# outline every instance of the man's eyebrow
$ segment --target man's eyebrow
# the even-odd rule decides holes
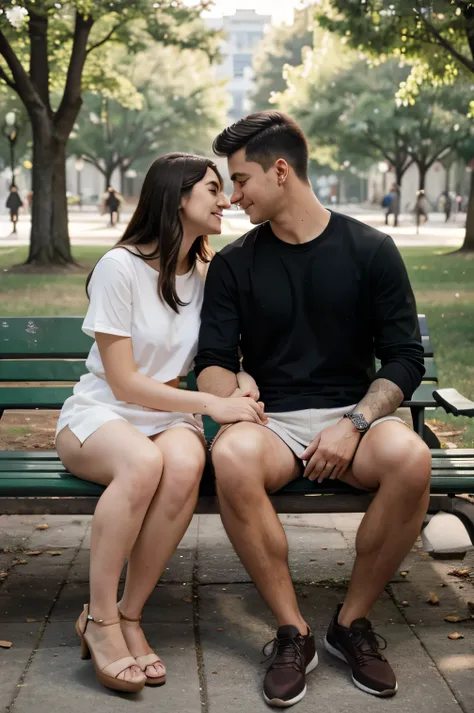
[[[236,181],[240,181],[243,178],[248,178],[248,174],[243,173],[239,172],[235,172],[237,173],[232,174],[231,179],[232,182]]]

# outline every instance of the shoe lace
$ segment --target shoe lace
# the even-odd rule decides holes
[[[387,661],[381,652],[387,648],[387,642],[384,637],[370,629],[363,631],[351,631],[350,636],[354,646],[356,655],[357,663],[361,666],[366,665],[375,659]],[[382,643],[382,646],[379,645],[379,639]]]
[[[274,638],[263,647],[262,652],[266,658],[260,662],[263,664],[269,662],[269,667],[278,668],[287,668],[289,665],[299,671],[303,671],[303,655],[301,645],[297,638]],[[270,645],[272,648],[268,655]]]

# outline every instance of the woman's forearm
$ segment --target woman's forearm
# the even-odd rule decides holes
[[[173,387],[155,380],[138,372],[134,372],[121,386],[111,387],[116,398],[121,401],[134,404],[155,410],[170,412],[205,414],[208,412],[210,404],[215,401],[217,397],[209,393],[192,391]]]

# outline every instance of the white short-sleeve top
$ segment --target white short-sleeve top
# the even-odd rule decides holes
[[[192,368],[197,349],[204,284],[207,265],[197,262],[194,269],[183,275],[176,275],[176,292],[184,304],[177,313],[158,296],[158,272],[145,261],[125,248],[116,248],[105,254],[96,265],[88,289],[90,301],[82,328],[85,333],[94,338],[98,332],[131,338],[135,362],[140,373],[161,382],[167,382],[177,377],[187,375]],[[87,372],[75,386],[73,396],[66,400],[60,415],[57,433],[67,424],[82,442],[109,418],[124,418],[148,436],[159,432],[165,423],[175,420],[179,415],[157,411],[137,405],[117,401],[107,382],[97,343],[94,341],[86,362]],[[186,420],[194,420],[193,415],[186,415]]]

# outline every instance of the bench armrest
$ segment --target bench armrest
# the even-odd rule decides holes
[[[433,390],[433,398],[439,405],[443,407],[448,414],[452,414],[456,416],[461,416],[474,417],[474,402],[461,395],[456,389],[450,388]]]

